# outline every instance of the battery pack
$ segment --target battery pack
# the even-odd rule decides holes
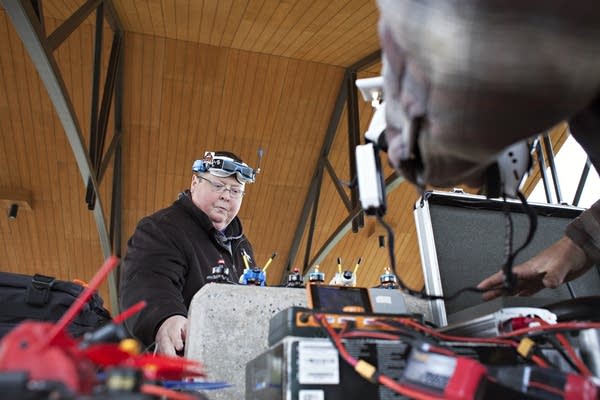
[[[383,386],[371,383],[359,375],[352,367],[342,360],[330,340],[325,338],[312,338],[286,337],[268,350],[249,362],[246,367],[246,400],[390,400],[407,398]],[[378,371],[389,376],[395,380],[399,380],[406,364],[409,346],[401,341],[391,341],[371,339],[344,339],[344,345],[350,354],[377,367]]]

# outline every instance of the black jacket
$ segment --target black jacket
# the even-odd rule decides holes
[[[194,205],[187,190],[170,206],[140,220],[133,235],[128,241],[126,254],[121,270],[119,297],[122,310],[142,300],[147,301],[147,306],[139,313],[126,321],[129,331],[147,346],[152,344],[159,326],[167,318],[174,315],[182,315],[187,317],[189,305],[194,295],[206,282],[206,278],[222,256],[230,271],[230,277],[236,283],[245,268],[241,254],[243,248],[253,258],[251,245],[244,235],[240,220],[236,217],[228,226],[223,234],[216,230],[206,214]]]

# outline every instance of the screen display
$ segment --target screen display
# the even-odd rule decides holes
[[[309,303],[313,309],[324,312],[363,312],[370,313],[372,310],[368,290],[367,288],[351,287],[340,286],[316,285],[308,285],[309,297]]]

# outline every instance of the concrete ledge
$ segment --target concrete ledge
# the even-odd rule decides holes
[[[245,392],[245,365],[251,360],[269,348],[267,342],[270,318],[278,312],[293,306],[306,306],[306,289],[218,284],[207,284],[194,297],[190,305],[188,335],[185,353],[186,357],[203,362],[210,381],[226,381],[235,387],[208,393],[210,399],[243,399]]]
[[[268,340],[269,320],[278,312],[293,306],[306,307],[306,289],[219,284],[207,284],[194,297],[190,305],[188,335],[185,353],[186,358],[200,361],[204,365],[210,381],[226,381],[234,386],[230,388],[208,393],[207,397],[214,400],[241,399],[245,398],[245,368],[247,363],[268,349]],[[426,302],[405,295],[407,308],[411,312],[424,314],[426,319],[430,319],[431,314]]]

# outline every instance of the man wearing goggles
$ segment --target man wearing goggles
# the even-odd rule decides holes
[[[254,183],[257,172],[231,152],[206,152],[203,158],[194,162],[192,168],[193,175],[189,189],[181,193],[176,201],[170,206],[142,219],[128,242],[127,251],[122,270],[120,297],[122,307],[126,308],[143,299],[148,305],[135,317],[129,319],[127,325],[131,332],[147,346],[155,345],[158,352],[174,355],[183,351],[187,330],[187,320],[188,308],[193,296],[206,282],[206,278],[222,258],[229,269],[231,282],[237,282],[243,271],[244,265],[242,255],[244,251],[253,258],[252,246],[243,233],[241,221],[237,216],[241,206],[247,183]]]

